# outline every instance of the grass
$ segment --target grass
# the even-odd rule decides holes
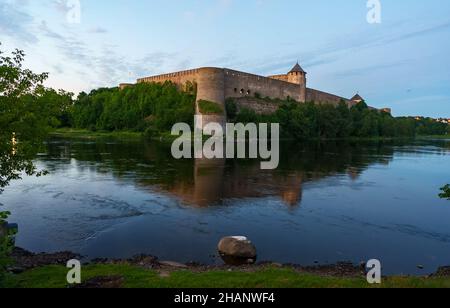
[[[366,288],[370,287],[395,288],[450,288],[450,278],[391,277],[384,279],[381,285],[371,286],[362,278],[339,278],[300,273],[288,268],[266,268],[251,272],[234,271],[232,272],[216,270],[196,273],[188,270],[174,271],[164,278],[160,276],[158,272],[129,265],[90,265],[82,268],[82,280],[85,281],[91,278],[103,276],[122,276],[124,280],[123,288]],[[13,288],[67,288],[66,275],[68,270],[62,266],[47,266],[28,271],[18,275],[9,275],[0,287]]]
[[[205,100],[200,100],[198,103],[199,109],[201,113],[206,115],[209,114],[220,114],[220,115],[224,113],[224,109],[217,103]]]
[[[126,140],[137,140],[143,137],[142,133],[138,132],[122,131],[116,131],[112,132],[104,131],[96,131],[96,132],[88,130],[82,129],[65,128],[61,128],[55,130],[50,133],[50,136],[62,137],[66,138],[87,139],[95,139],[110,138]]]

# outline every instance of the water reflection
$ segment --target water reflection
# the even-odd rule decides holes
[[[336,175],[347,176],[354,180],[371,165],[376,164],[387,165],[393,159],[394,148],[391,144],[379,143],[370,144],[337,142],[296,144],[286,143],[282,145],[280,165],[277,170],[260,170],[260,160],[236,160],[214,159],[176,160],[170,157],[170,145],[158,143],[148,144],[122,143],[107,143],[61,142],[61,140],[52,140],[48,145],[48,155],[41,157],[50,171],[61,168],[61,162],[66,162],[68,168],[72,168],[72,163],[76,160],[76,167],[82,173],[86,168],[93,172],[106,173],[111,172],[116,177],[124,181],[134,181],[140,188],[154,190],[173,195],[191,206],[202,207],[219,205],[226,199],[257,198],[267,196],[276,196],[290,207],[300,206],[303,192],[302,187],[305,183]]]

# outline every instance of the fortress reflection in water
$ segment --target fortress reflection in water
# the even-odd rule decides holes
[[[288,206],[296,206],[301,202],[302,192],[302,175],[295,173],[284,175],[277,175],[272,172],[261,170],[260,165],[255,163],[241,168],[233,164],[227,165],[227,161],[223,159],[196,159],[194,165],[194,177],[193,182],[180,182],[164,188],[171,194],[176,196],[186,203],[197,206],[203,207],[213,205],[225,199],[232,199],[255,198],[266,196],[279,196]]]
[[[279,169],[273,170],[260,170],[260,160],[232,160],[218,159],[174,160],[170,154],[170,145],[155,143],[150,144],[130,143],[66,143],[62,145],[57,142],[51,142],[46,160],[47,169],[51,172],[53,157],[57,157],[60,163],[63,158],[67,158],[67,165],[76,160],[77,168],[81,171],[87,168],[91,171],[102,173],[110,173],[116,178],[126,181],[131,181],[139,187],[150,192],[158,192],[179,199],[182,203],[196,207],[204,207],[220,205],[223,200],[268,197],[278,198],[289,207],[300,206],[303,194],[303,185],[333,176],[343,176],[354,180],[373,163],[387,164],[393,157],[393,147],[379,143],[367,145],[334,142],[297,144],[282,144]]]

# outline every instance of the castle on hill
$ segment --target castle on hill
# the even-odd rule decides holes
[[[306,73],[298,62],[287,74],[275,75],[266,77],[229,69],[225,68],[207,67],[188,70],[137,79],[137,83],[163,83],[169,81],[181,87],[187,84],[195,84],[197,88],[197,103],[196,112],[203,115],[204,123],[211,122],[216,122],[223,123],[226,121],[225,104],[226,99],[234,99],[244,102],[245,106],[251,108],[260,113],[269,112],[276,110],[277,106],[260,108],[254,97],[265,97],[273,99],[289,100],[294,100],[300,103],[309,102],[314,102],[318,104],[330,104],[337,105],[343,101],[350,107],[365,100],[358,94],[350,99],[329,93],[313,89],[307,87],[307,82]],[[201,112],[198,102],[205,101],[216,103],[222,107],[223,114],[206,114]],[[132,84],[119,84],[122,90]],[[382,111],[390,112],[389,108]]]

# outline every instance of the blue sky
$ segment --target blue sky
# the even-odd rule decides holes
[[[23,49],[27,54],[27,66],[37,71],[50,72],[49,86],[74,92],[87,91],[100,86],[115,86],[121,82],[133,82],[136,78],[165,72],[204,66],[227,67],[263,75],[285,73],[298,61],[308,73],[308,86],[348,97],[358,92],[374,107],[392,107],[394,115],[422,115],[436,117],[450,117],[450,14],[450,1],[381,0],[382,24],[368,24],[367,19],[367,0],[177,0],[81,0],[81,23],[68,22],[69,4],[76,0],[0,0],[0,38],[2,50]]]

